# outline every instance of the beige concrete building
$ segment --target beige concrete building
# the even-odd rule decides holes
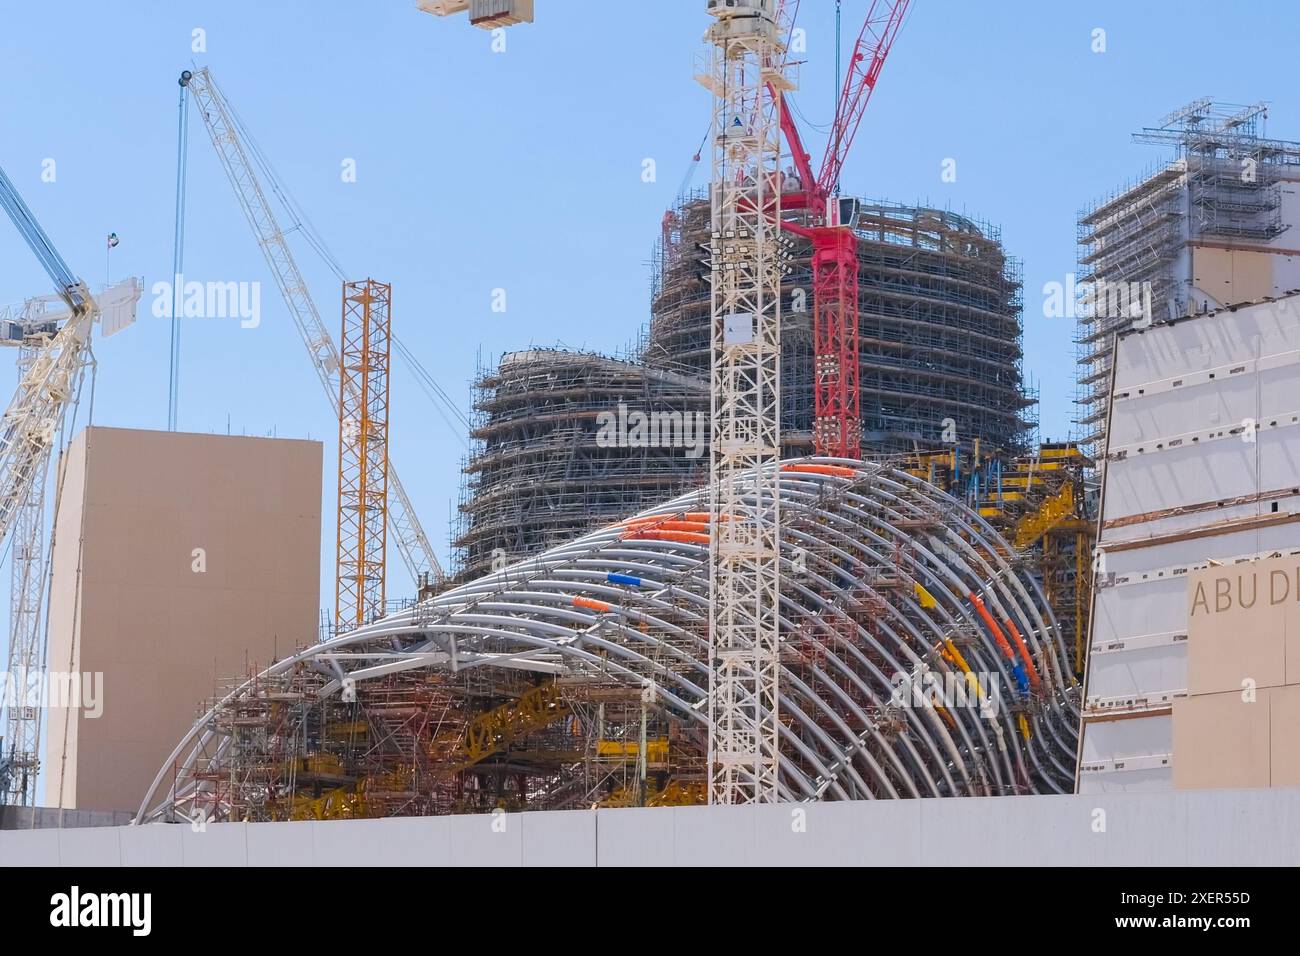
[[[1192,571],[1188,578],[1187,697],[1173,701],[1173,784],[1179,788],[1300,786],[1300,555],[1293,554],[1260,560],[1213,566]]]
[[[76,437],[66,455],[64,486],[55,525],[48,667],[55,674],[79,675],[79,708],[51,698],[46,734],[44,804],[90,810],[134,810],[171,749],[191,725],[200,705],[225,681],[315,638],[318,626],[323,446],[318,442],[91,427]]]

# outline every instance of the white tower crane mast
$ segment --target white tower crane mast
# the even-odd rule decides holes
[[[26,694],[30,675],[39,672],[42,655],[41,609],[43,602],[46,565],[44,523],[46,476],[51,455],[45,454],[14,517],[10,561],[10,619],[7,675],[13,695]],[[28,700],[14,698],[6,706],[3,736],[0,740],[0,804],[33,805],[39,766],[39,710]],[[21,380],[55,335],[58,326],[39,317],[45,298],[27,301],[21,316],[3,321],[3,333],[12,333],[12,339],[6,337],[3,342],[19,348],[18,373]]]
[[[780,285],[783,262],[780,228],[780,181],[779,98],[769,91],[790,88],[783,71],[784,52],[775,0],[708,0],[708,10],[716,19],[705,38],[711,46],[711,64],[700,80],[713,93],[711,211],[712,403],[710,617],[711,674],[710,803],[774,802],[778,799],[780,530],[778,487],[780,446]]]
[[[189,90],[224,169],[310,355],[315,370],[337,416],[339,401],[339,352],[334,340],[323,324],[308,287],[296,263],[255,170],[232,110],[206,68],[194,72],[184,71],[179,82]],[[444,579],[444,573],[391,461],[388,466],[388,529],[417,584]]]
[[[75,402],[79,380],[90,361],[91,330],[101,311],[84,282],[73,274],[6,174],[0,168],[0,203],[55,285],[57,293],[69,311],[57,332],[52,326],[31,337],[13,397],[0,420],[0,548],[14,532],[15,599],[21,604],[14,608],[7,669],[12,697],[6,700],[5,734],[0,750],[0,801],[16,803],[33,802],[38,768],[39,708],[27,698],[29,676],[39,674],[41,663],[39,607],[43,575],[43,489],[50,456],[69,406]]]

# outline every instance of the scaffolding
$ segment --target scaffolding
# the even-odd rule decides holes
[[[330,679],[311,667],[299,666],[273,678],[255,677],[247,693],[221,696],[212,702],[211,730],[229,739],[221,759],[197,769],[198,792],[188,812],[193,822],[218,818],[250,822],[311,819],[340,819],[452,812],[464,802],[463,786],[452,771],[463,748],[465,696],[450,674],[408,671],[358,686],[356,693],[325,695],[324,690]]]
[[[1172,147],[1175,155],[1079,214],[1077,286],[1088,293],[1077,313],[1076,355],[1079,440],[1086,454],[1096,455],[1103,445],[1109,393],[1110,356],[1115,336],[1134,324],[1183,317],[1205,308],[1236,303],[1209,303],[1193,289],[1192,249],[1199,247],[1263,251],[1291,226],[1283,217],[1282,183],[1300,181],[1300,143],[1271,139],[1265,135],[1266,106],[1262,103],[1240,106],[1200,99],[1168,115],[1159,124],[1132,135],[1135,142]]]
[[[977,439],[1012,456],[1026,451],[1032,403],[1022,389],[1021,265],[1004,254],[998,230],[989,224],[947,211],[880,202],[860,202],[854,220],[859,268],[860,387],[865,456],[941,446],[947,429],[965,443]],[[709,273],[698,246],[709,242],[709,206],[703,194],[685,195],[665,220],[671,222],[652,254],[652,316],[643,359],[652,366],[705,377],[709,367]],[[789,271],[782,283],[782,435],[785,456],[807,454],[812,447],[813,371],[811,245],[796,239]]]
[[[704,481],[708,463],[707,389],[704,381],[597,354],[556,349],[534,349],[506,354],[494,370],[480,369],[476,379],[472,438],[476,445],[465,464],[454,542],[457,552],[458,580],[468,580],[569,540],[598,525],[618,520]]]

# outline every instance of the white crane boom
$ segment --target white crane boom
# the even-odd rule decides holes
[[[72,314],[23,374],[0,423],[0,548],[5,543],[18,511],[55,440],[65,412],[75,394],[77,382],[86,363],[91,329],[100,311],[85,284],[72,273],[33,216],[8,176],[0,169],[0,202],[55,284],[58,292]]]
[[[58,294],[70,311],[64,324],[41,344],[33,340],[26,353],[18,383],[0,422],[0,549],[16,529],[14,555],[15,595],[22,605],[14,608],[7,667],[11,687],[6,701],[5,737],[0,752],[0,802],[33,803],[37,775],[40,714],[37,702],[28,699],[29,678],[41,669],[40,619],[32,601],[40,603],[43,562],[29,552],[42,544],[44,481],[51,453],[69,406],[74,402],[82,374],[90,359],[91,330],[100,310],[84,283],[72,273],[6,174],[0,168],[0,203],[54,283]]]
[[[213,80],[207,68],[183,74],[181,82],[189,89],[214,147],[305,344],[322,385],[337,416],[339,400],[339,353],[333,337],[326,329],[261,184],[227,101]],[[401,554],[418,585],[430,578],[439,582],[445,575],[391,461],[388,469],[389,497],[388,523]]]

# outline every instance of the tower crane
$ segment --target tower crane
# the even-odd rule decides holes
[[[844,77],[826,150],[819,171],[814,175],[810,159],[790,112],[780,110],[781,125],[801,187],[781,196],[784,210],[807,210],[808,225],[784,221],[781,228],[811,241],[814,309],[814,443],[819,454],[854,459],[861,458],[861,423],[859,374],[858,263],[851,215],[846,216],[839,200],[839,177],[869,101],[911,0],[872,0]]]
[[[781,285],[785,254],[781,228],[779,96],[788,89],[776,0],[708,0],[708,12],[716,18],[705,38],[711,49],[709,68],[698,77],[712,95],[711,154],[711,381],[712,429],[710,517],[710,680],[709,803],[726,804],[774,802],[779,798],[780,509],[779,505]]]
[[[47,456],[87,359],[91,328],[99,310],[85,283],[73,274],[31,212],[8,176],[0,169],[0,203],[54,283],[58,294],[70,310],[70,316],[21,378],[0,425],[0,547],[5,542],[43,458]]]
[[[848,151],[910,0],[872,0],[841,90],[827,153],[817,176],[783,100],[794,85],[786,71],[786,0],[706,0],[708,12],[717,19],[704,38],[711,48],[710,63],[696,77],[712,93],[711,156],[711,378],[712,426],[710,519],[710,674],[709,803],[773,802],[779,798],[780,511],[779,507],[781,280],[789,253],[785,230],[813,243],[816,414],[815,441],[820,454],[860,458],[861,432],[859,391],[856,239],[838,210],[838,181]],[[780,171],[782,133],[788,143],[802,185],[786,194]],[[807,210],[807,224],[785,221],[782,208]]]
[[[336,558],[336,630],[342,632],[359,627],[385,614],[388,473],[391,343],[391,285],[370,279],[343,284],[343,318],[341,336],[339,447]]]
[[[15,697],[7,702],[4,739],[0,742],[0,802],[33,803],[37,776],[40,717],[38,708],[26,699],[29,678],[39,673],[42,663],[40,608],[44,581],[44,488],[50,457],[69,407],[75,403],[81,377],[91,360],[91,331],[102,310],[84,282],[73,274],[5,172],[0,168],[0,203],[51,279],[66,312],[48,310],[49,297],[30,300],[19,318],[5,323],[5,339],[20,346],[19,381],[0,422],[0,548],[13,534],[11,626],[7,673]],[[128,298],[131,308],[141,295],[138,281],[123,284],[126,296],[114,291],[115,302]]]
[[[45,577],[45,492],[50,454],[44,455],[15,515],[12,536],[10,566],[10,620],[7,674],[15,694],[25,694],[29,675],[40,668],[41,648],[41,606],[43,602]],[[0,739],[0,803],[27,805],[34,803],[34,791],[38,773],[39,714],[27,701],[14,699],[6,709],[3,735]],[[58,323],[45,319],[45,308],[51,298],[60,301],[57,297],[41,297],[27,301],[18,316],[4,319],[0,343],[18,348],[18,374],[21,379],[58,331]]]
[[[838,200],[838,177],[910,0],[872,0],[844,79],[827,150],[817,176],[783,99],[794,86],[785,68],[785,0],[708,0],[708,11],[718,19],[705,38],[712,46],[711,69],[699,78],[713,95],[710,266],[712,349],[711,382],[713,437],[711,466],[710,649],[710,803],[772,802],[779,798],[780,444],[780,286],[789,244],[782,231],[808,238],[813,245],[816,448],[820,454],[855,459],[861,456],[856,240],[851,223],[843,223]],[[781,134],[790,148],[801,188],[787,192],[780,173]],[[784,220],[784,209],[807,210],[808,225]]]
[[[311,359],[314,368],[337,417],[340,409],[340,354],[334,340],[322,322],[314,300],[292,254],[254,166],[252,152],[241,131],[237,117],[207,68],[181,73],[180,84],[189,91],[238,200],[270,268]],[[392,461],[387,462],[388,499],[387,526],[407,566],[418,585],[444,580],[444,572],[420,523]],[[280,192],[275,182],[270,187]]]

